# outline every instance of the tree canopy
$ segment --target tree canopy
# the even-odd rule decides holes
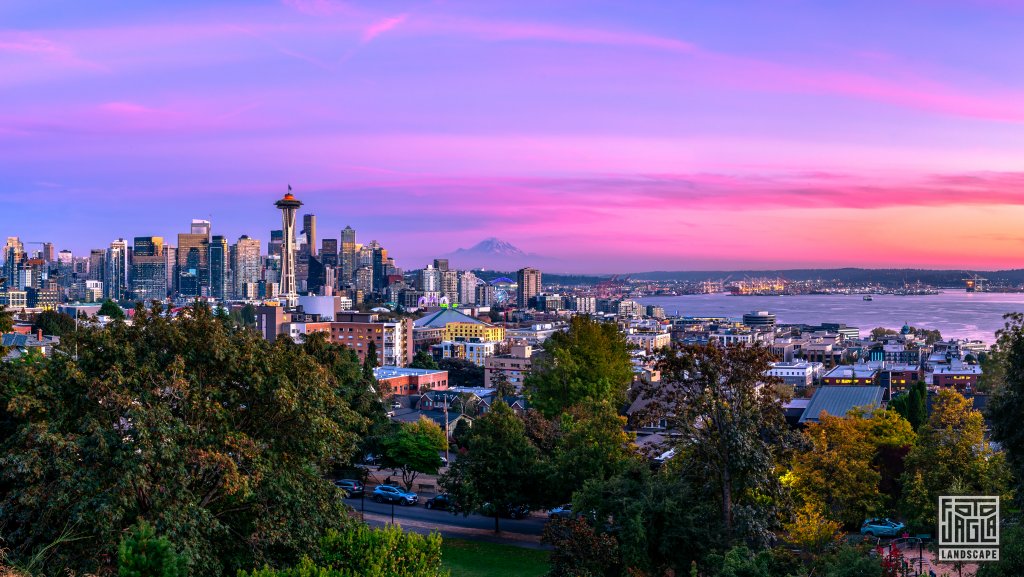
[[[0,530],[13,559],[27,559],[64,537],[60,547],[51,548],[42,569],[45,574],[105,572],[116,562],[122,533],[142,519],[177,546],[192,574],[225,575],[263,563],[293,563],[314,546],[327,528],[344,528],[348,523],[347,510],[322,472],[333,462],[349,460],[368,420],[351,409],[345,397],[348,387],[302,348],[283,338],[271,344],[257,334],[216,318],[205,305],[197,304],[174,320],[140,308],[132,325],[117,322],[103,329],[85,326],[63,340],[56,354],[27,363],[7,364],[0,404],[8,407],[4,429],[12,432],[0,442]]]
[[[401,469],[403,483],[407,490],[411,490],[416,477],[421,473],[436,474],[441,465],[440,452],[447,447],[446,435],[439,425],[422,415],[419,421],[408,423],[403,423],[397,426],[395,431],[381,439],[380,444],[382,466]]]
[[[429,352],[420,349],[415,355],[413,361],[408,365],[412,368],[435,370],[439,368],[437,363]]]
[[[531,403],[548,418],[562,413],[565,409],[585,401],[606,401],[615,406],[621,406],[626,400],[625,393],[633,379],[628,344],[624,336],[613,323],[600,322],[583,315],[573,316],[567,331],[554,333],[544,344],[544,353],[537,356],[525,383]]]
[[[65,313],[50,310],[46,310],[36,316],[33,325],[33,330],[41,330],[44,335],[61,336],[74,331],[76,327],[74,317]]]
[[[484,368],[464,359],[452,358],[445,358],[438,363],[437,367],[448,372],[448,382],[450,387],[482,387],[484,384]]]
[[[533,502],[539,489],[535,472],[538,455],[536,449],[526,435],[523,423],[507,404],[497,400],[489,411],[475,421],[466,438],[466,448],[441,478],[441,484],[452,496],[459,510],[467,514],[486,503],[491,503],[497,509],[503,506],[529,504]],[[494,516],[496,533],[500,530],[499,514]]]
[[[107,316],[113,319],[125,319],[125,314],[122,308],[113,300],[108,299],[103,302],[97,314],[99,316]]]

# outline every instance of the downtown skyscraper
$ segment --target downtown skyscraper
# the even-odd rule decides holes
[[[168,295],[167,276],[167,262],[163,237],[148,236],[134,238],[131,265],[131,292],[135,300],[147,305],[152,301],[164,301]]]

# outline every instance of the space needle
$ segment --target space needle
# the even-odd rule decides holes
[[[302,202],[295,198],[291,192],[292,188],[290,184],[284,197],[276,202],[275,206],[282,211],[283,225],[283,238],[281,247],[281,280],[278,297],[283,300],[286,306],[293,307],[298,304],[295,273],[295,222],[297,209],[302,206]]]

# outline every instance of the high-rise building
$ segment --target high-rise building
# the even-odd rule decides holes
[[[316,256],[317,253],[316,248],[317,237],[316,239],[316,214],[305,214],[303,217],[303,228],[301,232],[305,239],[305,243],[308,249],[310,256]]]
[[[322,263],[326,266],[337,268],[339,263],[338,246],[338,240],[326,238],[321,240],[322,246],[319,254]]]
[[[356,290],[363,293],[363,295],[368,295],[372,292],[376,280],[374,277],[374,272],[372,267],[361,267],[356,272],[355,286]]]
[[[91,249],[89,259],[88,280],[105,281],[106,268],[105,264],[106,260],[106,251],[102,249]]]
[[[518,283],[517,296],[518,306],[522,308],[529,308],[530,299],[541,293],[541,271],[534,268],[527,267],[519,270],[517,276]]]
[[[268,243],[267,255],[280,255],[283,242],[283,230],[270,230],[270,240]]]
[[[106,270],[104,277],[104,298],[116,301],[120,301],[126,299],[128,295],[128,243],[123,239],[117,239],[111,243],[106,252],[105,266]]]
[[[193,219],[192,218],[190,234],[205,235],[208,239],[211,234],[211,224],[209,220]]]
[[[47,263],[55,261],[55,251],[53,243],[49,242],[42,242],[41,257]]]
[[[164,256],[167,279],[167,285],[168,294],[174,290],[176,275],[177,251],[176,247],[167,245],[164,245]]]
[[[349,226],[341,231],[340,244],[340,256],[341,272],[339,284],[344,285],[352,284],[357,264],[356,231]]]
[[[6,286],[13,287],[17,276],[19,267],[25,258],[24,247],[19,237],[8,237],[4,248],[3,259],[3,272],[2,276],[6,279]]]
[[[210,274],[210,296],[219,300],[224,300],[228,298],[231,285],[230,278],[230,260],[228,244],[225,238],[220,235],[213,236],[209,245],[209,255],[208,259]]]
[[[469,271],[459,272],[458,281],[458,298],[456,302],[464,304],[476,304],[476,294],[477,278],[475,274]]]
[[[192,233],[179,233],[176,257],[176,267],[175,290],[180,296],[187,297],[203,296],[209,289],[209,269],[208,262],[210,237],[209,232],[209,221],[193,220],[191,229]]]
[[[433,264],[434,268],[441,271],[445,271],[449,270],[449,259],[434,259]]]
[[[440,289],[443,297],[446,297],[449,303],[455,303],[459,302],[459,272],[455,270],[446,270],[440,270]]]
[[[297,209],[303,204],[291,194],[291,186],[289,190],[282,199],[276,202],[275,206],[282,211],[283,233],[283,241],[281,253],[281,283],[280,294],[284,299],[286,306],[296,306],[298,299],[295,271],[295,218]]]
[[[420,270],[418,278],[418,287],[420,291],[427,293],[433,293],[440,292],[441,282],[441,275],[439,270],[432,265],[427,265],[425,269]]]
[[[243,234],[239,239],[234,248],[232,265],[234,286],[233,293],[233,298],[240,299],[252,299],[256,298],[253,288],[260,280],[261,274],[260,242]]]
[[[373,282],[373,291],[382,291],[386,285],[387,281],[388,272],[385,267],[388,261],[387,250],[380,246],[381,245],[375,240],[371,242],[372,254]]]
[[[168,293],[167,278],[167,259],[164,253],[163,237],[147,236],[149,237],[135,237],[133,244],[133,257],[131,263],[131,292],[135,300],[147,305],[152,301],[164,301]]]

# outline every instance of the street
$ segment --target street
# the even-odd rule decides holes
[[[356,498],[345,500],[357,513],[365,511],[365,521],[372,526],[380,526],[391,522],[393,510],[395,523],[410,531],[421,533],[436,531],[447,537],[454,537],[504,543],[531,548],[540,547],[540,537],[547,519],[542,513],[534,512],[529,518],[517,520],[502,518],[500,522],[501,532],[498,536],[493,532],[494,524],[493,518],[477,514],[465,516],[444,511],[426,509],[422,503],[414,506],[393,505],[373,502],[370,498],[363,499]]]

